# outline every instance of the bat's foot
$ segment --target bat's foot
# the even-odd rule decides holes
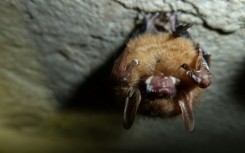
[[[144,21],[142,31],[142,33],[155,33],[164,32],[173,33],[175,30],[177,22],[177,13],[163,13],[155,12],[157,13],[152,13],[140,14],[144,16]]]
[[[141,29],[141,33],[152,33],[167,32],[174,35],[176,37],[182,37],[191,38],[190,35],[187,30],[189,28],[193,25],[192,24],[180,25],[178,25],[177,14],[177,12],[171,13],[161,13],[158,12],[154,13],[142,13],[141,16],[144,16],[144,22]]]

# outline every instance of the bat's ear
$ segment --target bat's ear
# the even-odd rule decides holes
[[[192,108],[192,104],[191,99],[192,99],[188,93],[184,92],[182,93],[181,94],[181,95],[178,100],[179,105],[181,109],[182,115],[183,118],[186,131],[191,132],[193,132],[194,128],[194,118]]]
[[[137,111],[139,105],[141,100],[141,95],[139,89],[132,87],[131,87],[128,92],[127,95],[125,102],[125,105],[123,117],[123,126],[125,129],[129,129],[132,125],[134,121]]]

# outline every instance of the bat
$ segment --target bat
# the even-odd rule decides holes
[[[199,44],[193,41],[188,31],[187,31],[193,24],[178,25],[177,17],[176,13],[154,13],[150,14],[146,14],[144,19],[143,30],[140,35],[133,38],[128,42],[124,50],[115,62],[112,70],[111,77],[115,83],[115,87],[118,94],[123,100],[124,104],[123,121],[123,127],[128,130],[133,124],[136,114],[141,114],[150,117],[171,118],[182,114],[185,128],[188,132],[193,132],[194,126],[193,105],[195,105],[201,95],[202,90],[210,85],[212,80],[212,76],[209,68],[211,55],[202,50]]]

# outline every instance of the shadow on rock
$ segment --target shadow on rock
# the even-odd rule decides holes
[[[242,67],[241,65],[240,69],[238,69],[239,73],[237,74],[240,74],[236,76],[234,80],[234,84],[232,90],[231,88],[232,92],[237,99],[239,99],[238,101],[240,104],[241,105],[244,107],[245,107],[245,56],[242,65],[241,63]]]
[[[107,109],[105,110],[118,108],[114,95],[113,87],[110,79],[110,75],[115,58],[111,57],[105,64],[100,67],[89,77],[83,83],[79,85],[75,91],[62,106],[63,109],[74,109],[78,110],[85,109]]]
[[[74,93],[62,106],[63,109],[73,109],[78,110],[87,109],[108,110],[116,110],[120,108],[120,106],[115,97],[112,83],[110,79],[110,76],[114,62],[124,49],[126,45],[126,43],[123,44],[123,45],[119,47],[114,55],[103,65],[99,68],[83,83],[76,89]],[[141,24],[136,25],[129,36],[128,37],[125,42],[127,42],[132,38],[144,33],[145,28],[146,28],[144,23],[139,23]]]

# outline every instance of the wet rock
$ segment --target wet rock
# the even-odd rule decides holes
[[[107,60],[112,56],[113,52],[118,49],[134,27],[134,23],[133,21],[136,15],[136,11],[132,10],[128,10],[113,1],[93,1],[87,0],[70,2],[65,0],[57,1],[45,1],[36,0],[32,1],[23,1],[19,7],[20,11],[23,12],[23,19],[35,42],[38,47],[39,59],[44,66],[44,68],[50,80],[50,85],[59,101],[64,101],[70,96],[73,90],[87,78]]]

